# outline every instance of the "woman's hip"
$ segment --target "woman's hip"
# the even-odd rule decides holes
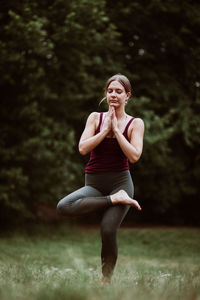
[[[88,185],[93,187],[99,190],[103,195],[111,194],[121,189],[125,190],[132,198],[133,194],[133,189],[134,191],[133,183],[130,172],[129,170],[123,170],[125,171],[115,172],[111,172],[91,173],[86,173],[85,176],[85,185]]]

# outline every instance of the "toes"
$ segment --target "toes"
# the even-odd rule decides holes
[[[134,201],[134,206],[139,210],[141,210],[141,208],[138,202],[136,201]]]
[[[139,204],[136,205],[138,206],[136,206],[138,210],[141,210],[141,208]]]

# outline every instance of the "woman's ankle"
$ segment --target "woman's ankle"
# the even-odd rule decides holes
[[[109,277],[103,276],[101,282],[105,284],[110,284],[111,282],[111,278]]]

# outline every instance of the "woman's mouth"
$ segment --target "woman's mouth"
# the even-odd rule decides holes
[[[117,100],[110,100],[110,103],[114,104],[112,103],[117,103]]]

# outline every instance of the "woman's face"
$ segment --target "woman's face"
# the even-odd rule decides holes
[[[113,106],[117,108],[117,107],[122,106],[123,106],[127,103],[125,102],[130,96],[130,92],[127,93],[125,90],[125,89],[121,83],[117,81],[112,81],[109,85],[106,91],[106,95],[107,101],[109,106]]]

